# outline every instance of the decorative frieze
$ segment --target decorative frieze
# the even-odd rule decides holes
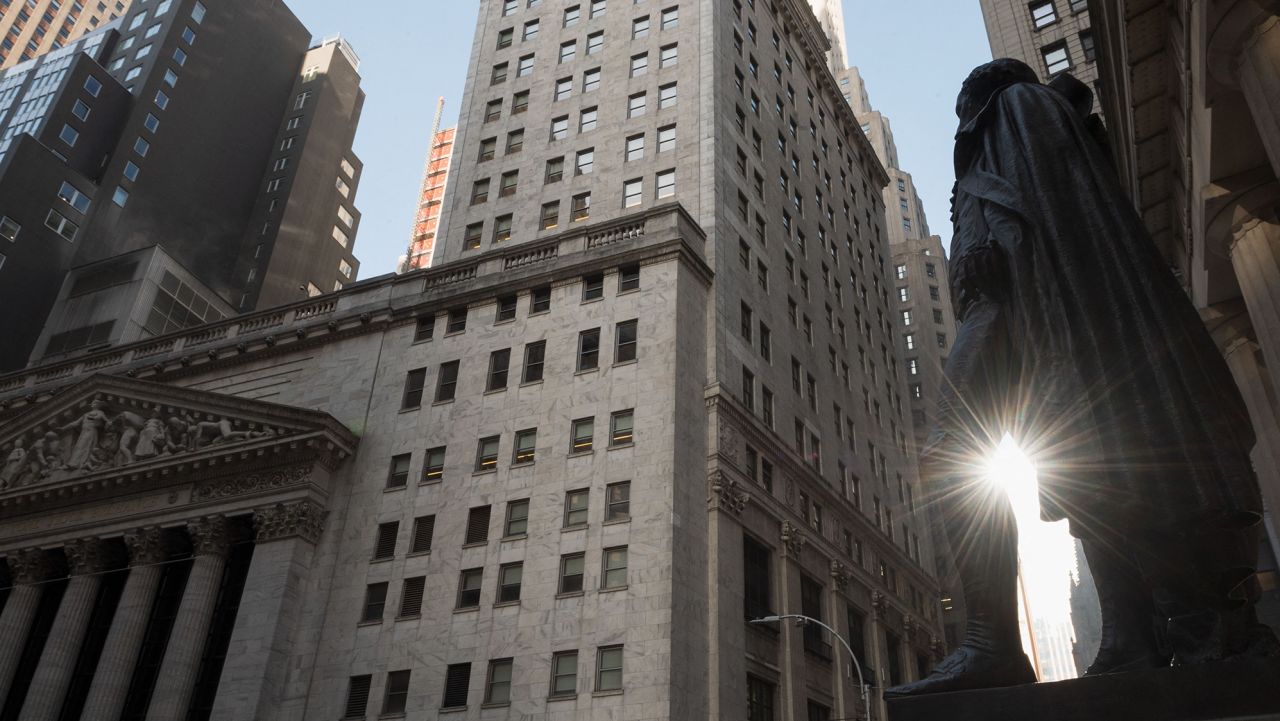
[[[709,510],[722,510],[734,515],[740,515],[751,498],[750,494],[742,490],[736,480],[726,476],[718,470],[711,473],[709,477],[710,493],[708,503]]]
[[[197,487],[192,495],[193,501],[205,501],[280,489],[295,485],[305,484],[311,481],[312,465],[308,463],[225,479]]]
[[[317,543],[323,531],[328,511],[309,499],[291,503],[278,503],[270,507],[259,509],[254,512],[255,538],[258,544],[296,536],[311,543]]]

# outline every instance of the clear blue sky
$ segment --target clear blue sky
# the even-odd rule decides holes
[[[445,127],[455,122],[461,99],[479,2],[475,0],[378,0],[376,11],[352,0],[285,0],[315,37],[342,33],[362,58],[361,75],[367,98],[354,149],[365,165],[356,201],[364,216],[356,244],[363,279],[390,272],[407,246],[437,97],[446,96]],[[950,242],[948,201],[953,175],[951,168],[952,138],[955,130],[954,99],[962,80],[974,66],[991,59],[978,0],[845,0],[845,11],[850,61],[862,70],[873,105],[891,119],[903,169],[912,173],[924,202],[931,230]]]

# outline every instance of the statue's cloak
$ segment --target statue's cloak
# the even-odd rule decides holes
[[[1075,533],[1089,528],[1136,529],[1230,527],[1256,522],[1262,505],[1249,457],[1255,439],[1244,403],[1224,361],[1193,306],[1151,240],[1104,151],[1077,108],[1055,89],[1035,83],[1016,83],[997,91],[979,114],[957,135],[954,267],[986,245],[1000,248],[1007,264],[1007,286],[988,290],[1007,301],[1011,334],[1021,360],[1024,406],[1017,411],[1019,436],[1038,448],[1042,513],[1049,520],[1069,519]]]

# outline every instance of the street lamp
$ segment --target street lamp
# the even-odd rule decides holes
[[[784,620],[795,619],[805,623],[813,623],[825,629],[845,647],[851,659],[854,668],[857,672],[861,697],[865,714],[870,718],[871,713],[868,698],[867,686],[865,682],[860,664],[849,643],[833,628],[819,620],[801,614],[785,614],[781,615],[773,615],[750,620],[749,623],[756,624],[766,624],[779,623]]]

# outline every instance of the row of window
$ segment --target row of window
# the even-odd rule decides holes
[[[609,448],[629,446],[634,442],[634,411],[629,409],[612,413],[610,417],[608,443]],[[568,451],[570,455],[590,453],[594,450],[595,416],[572,420]],[[537,428],[531,428],[515,432],[511,462],[511,466],[521,466],[535,463],[537,453]],[[501,435],[483,437],[477,441],[474,470],[478,473],[496,470],[500,453]],[[446,446],[426,449],[421,482],[426,483],[443,480]],[[407,485],[412,457],[412,452],[392,456],[385,488],[401,488]]]
[[[548,699],[574,698],[579,692],[579,650],[556,651],[551,657]],[[621,692],[623,688],[624,645],[599,646],[595,651],[594,693]],[[486,707],[504,705],[511,703],[514,658],[489,660],[484,686],[483,703]],[[440,710],[462,709],[468,705],[471,680],[471,662],[447,665]],[[411,670],[390,671],[386,676],[381,716],[402,715],[407,711],[411,677]],[[372,675],[350,676],[343,719],[363,719],[367,717]]]

